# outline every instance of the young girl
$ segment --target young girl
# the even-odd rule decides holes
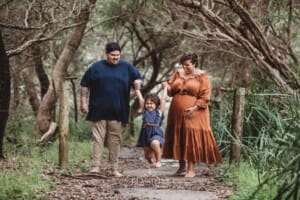
[[[142,120],[143,120],[137,144],[137,147],[144,147],[144,154],[147,161],[152,165],[156,167],[161,167],[161,148],[164,142],[164,136],[163,131],[161,127],[163,116],[163,112],[165,108],[166,101],[167,95],[167,90],[166,83],[162,83],[163,92],[161,96],[161,100],[156,94],[150,94],[146,95],[144,99],[141,93],[139,86],[135,87],[135,92],[137,96],[139,103],[141,109],[143,109],[143,116]],[[156,162],[152,163],[153,153],[155,158]]]

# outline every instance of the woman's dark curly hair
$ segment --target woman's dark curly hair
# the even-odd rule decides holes
[[[190,60],[192,64],[196,65],[194,66],[197,67],[198,63],[198,58],[197,54],[196,54],[192,52],[187,52],[183,54],[180,59],[180,63],[183,64],[183,62],[187,61],[185,60]]]
[[[144,101],[146,102],[148,100],[152,101],[156,106],[157,109],[159,107],[161,102],[160,99],[157,94],[152,93],[148,93],[150,94],[145,95],[144,99],[146,99]]]

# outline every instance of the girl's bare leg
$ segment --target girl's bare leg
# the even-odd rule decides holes
[[[152,162],[153,154],[153,150],[149,147],[144,147],[144,155],[149,164],[150,164],[154,163]]]
[[[188,167],[187,172],[185,176],[185,177],[190,178],[194,177],[195,175],[195,171],[194,167],[195,163],[191,161],[188,161]]]
[[[161,167],[161,153],[160,142],[157,140],[153,140],[151,143],[151,147],[154,153],[156,160],[155,168],[156,167]]]

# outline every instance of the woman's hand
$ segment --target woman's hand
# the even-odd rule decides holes
[[[190,107],[186,109],[185,110],[187,118],[192,118],[192,115],[194,111],[198,110],[198,106],[196,105],[191,107]]]

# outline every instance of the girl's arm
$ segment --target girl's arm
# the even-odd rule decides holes
[[[135,93],[138,99],[139,105],[141,109],[144,109],[144,99],[140,90],[141,88],[141,83],[138,81],[134,81],[134,85]]]
[[[161,113],[163,113],[166,105],[166,102],[168,94],[167,95],[169,86],[167,82],[163,82],[165,83],[162,83],[163,93],[162,91],[161,100],[160,109]]]

